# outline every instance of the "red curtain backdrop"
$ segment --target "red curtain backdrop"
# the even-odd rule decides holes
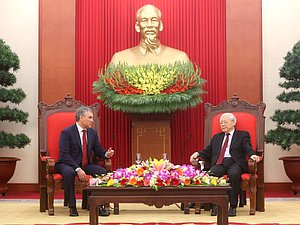
[[[98,101],[92,90],[92,83],[98,79],[98,70],[110,61],[113,53],[139,44],[139,37],[134,28],[136,10],[146,4],[153,4],[161,10],[164,27],[160,37],[163,44],[185,51],[189,56],[191,61],[197,64],[202,69],[202,77],[207,80],[204,88],[208,92],[203,97],[204,102],[216,104],[226,99],[226,1],[220,0],[122,0],[100,1],[96,0],[81,0],[76,2],[76,84],[75,88],[76,98],[87,104],[91,104]],[[184,111],[176,112],[171,122],[171,129],[172,163],[189,163],[189,156],[195,151],[203,148],[204,103],[194,108]],[[127,166],[131,164],[131,130],[129,118],[123,113],[110,110],[101,103],[100,120],[101,133],[100,137],[102,145],[107,148],[111,146],[115,149],[116,154],[113,159],[114,168]]]

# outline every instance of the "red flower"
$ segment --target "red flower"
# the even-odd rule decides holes
[[[180,182],[179,179],[174,178],[174,179],[171,180],[171,185],[174,186],[178,186]]]
[[[200,185],[201,181],[200,183],[200,180],[197,180],[193,183],[196,185]]]
[[[122,186],[125,186],[127,184],[128,180],[126,179],[122,179],[120,182],[121,187]]]
[[[139,187],[143,186],[143,180],[139,180],[141,181],[137,181],[136,185]]]
[[[158,179],[157,180],[157,186],[160,187],[164,186],[163,181],[164,180]]]

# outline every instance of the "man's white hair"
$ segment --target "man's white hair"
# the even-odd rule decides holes
[[[220,118],[220,122],[222,118],[226,116],[227,117],[232,121],[233,121],[235,125],[236,123],[236,117],[231,113],[223,113]]]

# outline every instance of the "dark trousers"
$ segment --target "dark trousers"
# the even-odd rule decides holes
[[[215,165],[210,168],[211,173],[215,176],[220,177],[221,177],[226,174],[227,174],[228,178],[229,178],[229,182],[232,188],[229,192],[229,198],[230,206],[236,208],[238,203],[238,196],[240,192],[241,176],[241,175],[243,171],[241,167],[231,158],[224,158],[223,162],[219,165]]]
[[[65,198],[68,202],[69,207],[75,207],[76,205],[75,190],[75,178],[77,174],[74,169],[70,166],[62,163],[63,164],[58,164],[55,166],[56,172],[60,173],[63,177],[63,186],[64,190]],[[94,177],[97,175],[99,175],[107,173],[106,169],[98,165],[92,164],[88,164],[84,169],[85,173]]]

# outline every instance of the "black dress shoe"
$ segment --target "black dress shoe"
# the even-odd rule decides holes
[[[76,207],[70,207],[69,211],[69,215],[72,217],[79,216],[78,212]]]
[[[236,215],[236,208],[234,207],[230,207],[228,212],[228,216],[231,217],[237,216]]]
[[[110,211],[105,210],[105,207],[103,206],[99,206],[99,216],[109,216],[110,215]]]
[[[217,209],[218,209],[217,205],[212,205],[211,216],[216,216],[217,214]]]

